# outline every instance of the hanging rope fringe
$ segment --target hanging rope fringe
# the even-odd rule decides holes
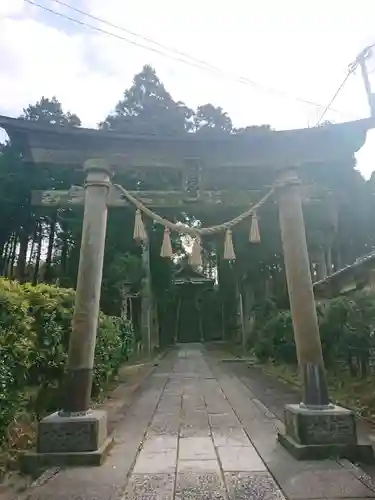
[[[227,230],[225,234],[224,251],[224,259],[227,260],[235,260],[236,257],[235,254],[233,245],[232,234],[231,230]]]
[[[161,257],[170,258],[172,258],[173,254],[170,236],[170,230],[167,228],[165,228],[164,231],[163,241],[160,254]]]
[[[151,210],[119,184],[114,184],[113,187],[119,190],[125,198],[137,208],[135,219],[134,232],[134,239],[139,240],[145,240],[147,236],[142,218],[142,213],[148,216],[155,222],[164,226],[164,236],[160,256],[168,258],[172,258],[173,254],[170,236],[170,231],[174,231],[182,234],[188,234],[194,238],[192,253],[190,257],[190,263],[195,266],[202,266],[201,243],[201,238],[205,235],[210,235],[225,231],[224,255],[224,259],[229,260],[235,260],[235,255],[232,238],[232,228],[250,216],[252,216],[252,219],[249,239],[253,243],[260,243],[260,237],[259,226],[257,214],[258,209],[272,196],[278,186],[277,184],[258,202],[253,206],[233,219],[218,225],[205,228],[193,228],[180,224],[176,224],[162,217]]]
[[[271,188],[269,192],[258,202],[252,207],[235,218],[222,224],[200,229],[190,227],[179,224],[175,224],[152,211],[119,184],[112,185],[121,192],[126,199],[142,212],[156,222],[173,231],[183,234],[188,234],[194,237],[198,234],[201,236],[215,234],[230,229],[247,218],[259,209],[275,192],[275,187]]]
[[[250,232],[249,241],[252,243],[260,243],[260,237],[259,224],[259,220],[256,212],[254,212],[252,216]]]
[[[142,214],[140,210],[141,209],[137,209],[135,214],[135,218],[133,236],[134,240],[139,241],[144,241],[148,238],[147,237],[145,229],[142,218]]]
[[[193,243],[192,252],[189,259],[190,264],[194,267],[197,267],[202,266],[202,257],[201,240],[200,236],[196,236]]]

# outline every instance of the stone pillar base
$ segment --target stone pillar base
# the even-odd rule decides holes
[[[359,460],[369,463],[374,463],[374,452],[370,443],[359,444],[357,440],[356,424],[355,417],[352,411],[338,406],[333,406],[317,410],[297,405],[285,405],[285,433],[279,432],[278,439],[281,444],[290,451],[293,456],[299,460],[305,460],[324,459],[334,457],[346,458],[352,460]]]
[[[43,419],[39,424],[38,433],[37,448],[35,452],[27,453],[22,459],[21,467],[26,473],[38,468],[48,466],[68,466],[101,465],[107,455],[113,441],[107,434],[107,415],[105,411],[98,411],[94,410],[82,415],[72,416],[63,416],[58,413],[51,414]]]

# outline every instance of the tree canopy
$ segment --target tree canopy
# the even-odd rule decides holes
[[[113,112],[107,116],[105,120],[99,124],[99,129],[117,131],[130,131],[145,134],[182,134],[187,132],[194,133],[236,133],[253,132],[254,130],[267,131],[271,129],[270,125],[254,126],[237,129],[233,128],[231,117],[220,106],[216,107],[210,103],[199,105],[195,111],[187,106],[181,101],[174,101],[172,97],[158,77],[155,70],[150,65],[145,65],[140,73],[134,76],[132,87],[125,90],[123,99],[119,100]]]
[[[32,121],[37,121],[41,123],[52,124],[56,124],[62,126],[68,126],[77,127],[81,126],[81,121],[77,115],[68,111],[69,112],[64,112],[61,104],[54,95],[51,99],[43,97],[33,105],[29,105],[26,109],[24,109],[21,118]]]

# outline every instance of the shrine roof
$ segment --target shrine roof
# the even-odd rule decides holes
[[[215,280],[208,278],[202,273],[194,269],[189,264],[185,264],[173,275],[173,280],[176,285],[191,284],[209,284],[213,285]]]
[[[375,268],[375,251],[361,257],[357,258],[353,264],[348,265],[343,268],[338,270],[330,275],[321,280],[314,282],[313,286],[315,295],[318,298],[328,296],[335,291],[339,290],[339,291],[347,285],[360,278],[366,275],[368,271]]]
[[[22,148],[26,160],[39,163],[81,164],[88,158],[108,158],[112,165],[121,164],[125,166],[141,166],[145,164],[176,167],[184,159],[198,158],[206,165],[224,166],[281,165],[297,166],[302,162],[312,163],[351,156],[363,146],[367,131],[375,126],[374,120],[369,118],[338,124],[331,124],[313,128],[277,131],[254,130],[245,134],[216,136],[188,133],[181,135],[167,135],[122,133],[83,128],[73,128],[56,125],[47,125],[0,115],[0,127],[4,128],[12,141]]]

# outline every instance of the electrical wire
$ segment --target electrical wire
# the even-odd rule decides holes
[[[56,3],[80,14],[90,18],[114,28],[153,44],[163,49],[187,58],[193,61],[203,65],[207,66],[212,69],[219,70],[221,69],[205,61],[196,58],[184,52],[178,50],[174,48],[156,41],[151,38],[142,35],[132,31],[124,27],[99,17],[93,15],[89,13],[65,3],[60,0],[50,0]],[[253,82],[255,86],[258,83]]]
[[[131,44],[157,53],[164,56],[169,57],[176,60],[180,62],[186,63],[186,61],[166,54],[162,52],[155,48],[146,46],[134,41],[119,35],[89,24],[59,12],[37,3],[31,0],[23,0],[26,2],[41,9],[49,12],[53,14],[85,27],[93,30],[116,38]]]
[[[142,39],[160,47],[192,60],[188,61],[179,57],[163,52],[157,48],[148,46],[93,25],[88,24],[85,22],[56,11],[31,0],[23,0],[32,5],[87,28],[113,37],[139,47],[188,65],[204,70],[218,73],[234,79],[240,83],[260,88],[270,93],[276,93],[290,99],[319,108],[324,108],[322,104],[290,95],[284,92],[264,85],[244,77],[240,77],[230,74],[219,68],[204,61],[195,58],[183,52],[168,47],[155,41],[150,38],[144,37],[124,28],[104,20],[57,0],[52,0],[57,3],[73,10],[81,14],[92,18],[98,21]],[[345,115],[351,114],[331,108],[333,112]]]
[[[318,126],[321,122],[324,117],[339,94],[345,85],[348,79],[358,66],[351,65],[344,79],[334,94],[321,115],[315,126]]]
[[[52,1],[73,11],[124,32],[160,47],[163,49],[187,58],[196,63],[206,66],[212,70],[224,73],[224,70],[205,61],[192,56],[167,45],[162,44],[150,38],[137,33],[117,24],[111,22],[102,18],[93,15],[87,12],[72,6],[60,0],[52,0]],[[272,92],[282,92],[275,89],[271,89],[255,81],[241,76],[237,78],[243,82],[241,83],[248,83],[254,86],[262,87],[271,91]],[[323,108],[324,106],[309,100],[302,99],[293,96],[292,98],[303,103],[317,107]],[[324,116],[328,109],[326,108],[322,116]],[[340,111],[336,110],[336,112],[341,113]]]
[[[319,125],[327,112],[330,108],[331,105],[335,100],[342,89],[345,85],[350,75],[353,74],[360,64],[367,58],[371,55],[371,51],[375,46],[375,42],[362,50],[355,60],[350,64],[348,68],[348,72],[343,81],[325,108],[316,125],[317,126]],[[374,70],[371,72],[375,71],[375,68]]]

